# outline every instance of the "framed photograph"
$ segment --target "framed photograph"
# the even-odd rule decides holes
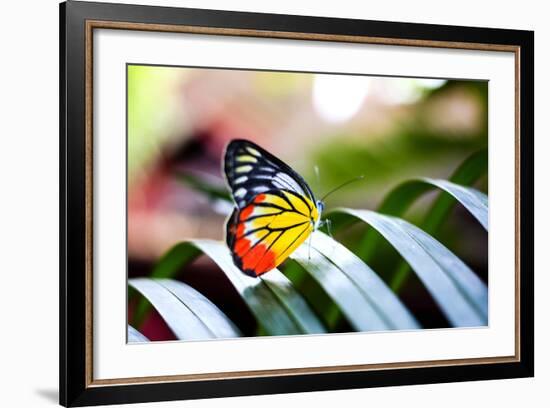
[[[61,185],[60,300],[60,404],[79,406],[534,376],[533,295],[533,152],[534,32],[524,31],[69,1],[60,5],[60,181]]]

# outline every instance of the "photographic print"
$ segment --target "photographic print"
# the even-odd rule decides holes
[[[290,72],[132,64],[127,64],[127,212],[128,342],[209,340],[242,337],[487,327],[488,323],[488,81],[433,78],[388,77],[330,73]]]
[[[60,4],[60,403],[70,406],[159,401],[526,377],[534,376],[533,259],[533,143],[534,35],[532,31],[436,25],[72,1]]]

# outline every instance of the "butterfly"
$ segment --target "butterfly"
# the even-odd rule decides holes
[[[322,200],[316,200],[311,189],[303,178],[289,166],[276,157],[252,142],[245,140],[232,140],[227,146],[224,157],[224,173],[236,206],[226,222],[226,242],[232,254],[234,264],[247,275],[257,277],[275,268],[291,255],[321,224],[321,215],[324,206]]]

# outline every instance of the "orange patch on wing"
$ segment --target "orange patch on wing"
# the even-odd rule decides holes
[[[259,275],[269,271],[275,268],[275,259],[276,259],[275,255],[273,251],[269,250],[270,251],[267,251],[262,259],[258,264],[255,269],[256,274]]]
[[[251,246],[251,242],[247,239],[245,238],[241,238],[236,241],[234,248],[235,253],[239,256],[241,257],[248,252]]]
[[[236,234],[234,234],[238,237],[242,237],[244,235],[245,225],[244,223],[239,223],[236,229]]]
[[[272,251],[267,249],[266,245],[263,244],[259,244],[247,253],[242,259],[242,268],[254,271],[257,276],[270,270],[274,268],[275,264],[275,255]]]
[[[241,210],[240,215],[240,220],[243,221],[247,219],[251,214],[253,212],[254,208],[252,205],[249,205]]]
[[[264,201],[266,197],[265,194],[260,194],[256,196],[254,200],[254,203],[260,203]]]

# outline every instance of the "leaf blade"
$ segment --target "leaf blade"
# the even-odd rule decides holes
[[[478,221],[484,228],[486,230],[488,230],[488,197],[483,193],[473,188],[459,185],[446,180],[438,179],[423,178],[418,180],[419,183],[423,182],[437,187],[451,195],[467,209]]]
[[[160,279],[156,281],[163,286],[189,308],[214,335],[217,338],[231,338],[241,336],[240,332],[230,319],[215,305],[202,294],[184,283],[175,280],[167,279]]]
[[[149,339],[129,324],[127,327],[128,333],[127,331],[128,339],[128,343],[140,343],[149,342]]]
[[[303,269],[313,277],[338,306],[353,328],[359,331],[369,331],[388,330],[393,328],[376,307],[366,298],[364,294],[354,282],[345,274],[324,254],[321,242],[323,238],[318,236],[322,232],[316,232],[314,238],[320,238],[317,240],[313,238],[312,243],[319,240],[319,243],[312,245],[311,250],[306,243],[297,248],[290,256],[293,260],[300,264]]]
[[[395,198],[400,196],[401,191],[405,191],[409,192],[414,191],[416,197],[434,188],[438,188],[442,191],[423,223],[425,230],[433,234],[441,224],[444,217],[450,210],[455,201],[459,202],[481,224],[486,231],[488,230],[488,197],[474,188],[463,186],[441,179],[420,178],[420,179],[411,180],[396,188],[390,195],[388,202],[396,201]],[[371,229],[365,235],[358,249],[360,256],[366,260],[370,260],[377,243],[378,237]],[[403,285],[410,271],[406,264],[402,264],[395,273],[390,286],[398,292]],[[402,213],[405,207],[410,204],[405,201],[401,202],[399,211],[392,211]],[[392,210],[397,210],[394,206]],[[387,213],[389,209],[385,208]],[[413,198],[412,194],[409,198]]]
[[[348,277],[353,284],[357,286],[364,296],[373,306],[388,324],[391,329],[396,329],[403,330],[420,328],[419,323],[394,293],[372,269],[354,254],[341,244],[321,232],[316,231],[312,240],[312,243],[316,250],[324,254],[330,261],[336,265],[341,272]]]
[[[445,270],[450,278],[455,282],[457,286],[482,315],[486,321],[488,317],[487,311],[488,303],[488,291],[487,287],[478,276],[474,273],[457,257],[449,250],[438,241],[422,230],[399,219],[397,221],[401,226],[409,225],[407,231],[411,236],[417,242],[430,254],[442,254],[443,256],[432,255],[433,259]]]
[[[419,197],[432,189],[441,187],[428,182],[429,179],[414,179],[405,182],[395,188],[387,195],[377,211],[384,214],[395,216],[401,216],[412,204]],[[487,173],[488,157],[487,148],[470,155],[455,171],[449,181],[457,185],[468,186],[472,184]],[[434,235],[448,215],[456,202],[456,197],[443,189],[437,198],[420,226],[428,233]],[[368,262],[373,255],[379,241],[378,235],[373,231],[369,229],[358,245],[355,252],[362,259]]]
[[[452,325],[463,327],[487,325],[487,288],[463,262],[432,237],[422,231],[417,227],[403,220],[367,210],[345,209],[334,210],[341,213],[346,214],[368,224],[379,232],[401,255],[409,264],[423,283]],[[468,285],[475,281],[483,290],[481,291],[472,291]],[[469,275],[466,280],[461,279],[458,272]],[[450,265],[454,265],[457,269],[449,270]],[[476,307],[481,305],[481,311]],[[445,257],[445,261],[440,260]]]
[[[306,301],[300,296],[298,296],[290,281],[281,273],[272,274],[271,272],[261,277],[264,282],[285,307],[292,315],[299,325],[303,328],[305,332],[311,334],[326,333],[326,330],[319,319],[308,318],[312,312]]]
[[[128,280],[128,284],[141,293],[156,309],[176,337],[181,340],[199,340],[215,338],[213,334],[191,310],[166,288],[159,283],[152,279],[146,278],[136,278]]]
[[[469,156],[455,171],[449,179],[453,183],[464,186],[470,186],[487,174],[488,166],[488,149],[483,149]],[[451,195],[441,192],[434,202],[426,217],[421,225],[423,230],[432,235],[436,233],[452,209],[455,203],[455,199]]]
[[[185,253],[189,252],[196,255],[203,253],[216,263],[227,277],[253,314],[268,334],[275,335],[281,335],[309,333],[321,333],[326,332],[325,328],[306,303],[290,284],[287,278],[276,269],[268,273],[273,276],[267,283],[264,279],[250,277],[242,273],[233,263],[229,250],[223,242],[208,240],[193,240],[177,244],[159,261],[158,268],[154,270],[152,276],[156,276],[156,271],[161,271],[163,276],[174,276],[177,271],[193,259]],[[289,310],[283,303],[300,304],[299,308]]]

